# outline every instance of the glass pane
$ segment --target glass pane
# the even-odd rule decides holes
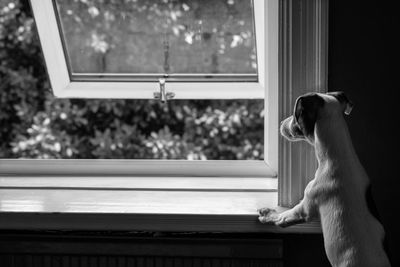
[[[116,1],[94,0],[55,0],[59,16],[64,44],[68,55],[69,67],[73,74],[83,74],[87,73],[102,74],[251,74],[257,75],[256,49],[253,8],[252,0],[120,0]]]
[[[0,1],[0,82],[0,158],[37,158],[95,159],[99,158],[110,159],[177,159],[200,160],[263,160],[264,114],[264,100],[209,100],[171,101],[164,105],[158,101],[136,100],[57,99],[53,98],[41,53],[40,46],[31,15],[28,1]],[[71,3],[84,5],[90,1],[71,1]]]

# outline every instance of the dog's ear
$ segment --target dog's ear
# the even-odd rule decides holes
[[[320,109],[324,104],[323,98],[315,93],[311,93],[298,97],[295,104],[293,118],[294,116],[294,122],[298,124],[301,130],[305,136],[313,135],[316,121],[318,117],[318,113]]]
[[[336,91],[338,92],[329,92],[328,94],[333,96],[338,100],[342,107],[343,113],[347,115],[350,115],[354,105],[353,104],[347,97],[344,92],[340,91]]]

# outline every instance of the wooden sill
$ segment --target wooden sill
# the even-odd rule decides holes
[[[263,225],[258,222],[257,209],[263,207],[276,207],[278,198],[275,178],[169,178],[83,177],[0,177],[0,229],[29,230],[87,230],[144,231],[171,231],[178,232],[185,231],[208,232],[296,232],[319,233],[320,229],[318,223],[300,225],[283,229],[273,226]]]

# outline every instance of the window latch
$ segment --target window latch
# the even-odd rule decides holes
[[[160,99],[161,103],[166,103],[167,101],[168,100],[173,99],[175,95],[175,93],[171,92],[166,92],[165,87],[166,81],[164,78],[160,78],[162,79],[159,79],[159,83],[160,91],[158,92],[154,92],[154,94],[153,94],[155,99]]]

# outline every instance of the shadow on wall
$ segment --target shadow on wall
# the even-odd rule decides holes
[[[355,104],[352,115],[347,119],[354,144],[362,164],[366,169],[372,182],[374,198],[386,230],[386,235],[391,253],[393,266],[400,266],[400,256],[396,251],[396,247],[400,242],[398,222],[396,222],[394,210],[398,210],[397,201],[393,201],[398,195],[399,182],[398,167],[398,153],[393,136],[397,132],[396,127],[399,114],[398,107],[398,99],[393,95],[398,87],[398,61],[395,61],[395,56],[399,50],[394,33],[398,31],[399,17],[392,3],[379,4],[375,2],[371,4],[365,1],[346,1],[330,1],[329,67],[329,87],[330,91],[343,90]]]

